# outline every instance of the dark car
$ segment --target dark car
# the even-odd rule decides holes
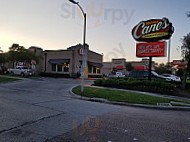
[[[136,71],[131,71],[128,76],[128,77],[133,78],[148,78],[148,71],[142,70],[134,70]],[[154,78],[163,78],[155,72],[153,71],[151,71],[151,76]]]

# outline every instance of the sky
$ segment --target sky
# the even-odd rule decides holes
[[[111,61],[112,58],[126,58],[126,61],[138,61],[142,59],[136,57],[136,43],[131,34],[133,27],[141,21],[145,21],[151,19],[161,19],[164,17],[168,18],[173,25],[175,29],[171,39],[171,61],[175,59],[181,59],[181,51],[180,49],[181,43],[180,39],[190,32],[190,18],[187,19],[186,12],[190,10],[190,0],[116,0],[78,0],[83,9],[87,14],[87,30],[86,41],[89,45],[91,50],[104,55],[103,58],[104,61]],[[69,47],[83,42],[83,18],[79,9],[76,5],[74,5],[67,0],[0,0],[0,49],[6,52],[13,43],[16,43],[27,48],[31,46],[35,46],[43,48],[45,50],[67,49]],[[154,57],[153,60],[159,63],[166,63],[169,59],[166,57]]]

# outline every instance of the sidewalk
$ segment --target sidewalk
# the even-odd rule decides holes
[[[84,78],[84,80],[96,80],[100,78],[98,78]],[[80,78],[76,79],[79,80],[83,80]]]

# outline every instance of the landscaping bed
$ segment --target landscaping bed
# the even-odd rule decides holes
[[[109,101],[124,102],[136,104],[156,105],[158,104],[156,103],[170,103],[171,101],[174,102],[180,102],[190,104],[190,102],[188,101],[181,101],[174,99],[165,98],[161,97],[153,96],[137,93],[130,92],[124,91],[113,90],[109,89],[105,89],[89,87],[85,87],[84,89],[84,93],[81,93],[81,88],[82,87],[78,86],[72,89],[73,93],[78,94],[78,95],[90,98],[101,98],[109,100]]]
[[[104,79],[99,79],[94,81],[94,85],[97,86],[109,87],[114,88],[125,89],[142,91],[147,92],[157,93],[161,94],[177,96],[184,97],[190,97],[190,91],[188,94],[188,87],[190,90],[190,83],[187,83],[187,87],[186,85],[187,90],[183,91],[180,89],[181,83],[179,82],[175,82],[162,80],[158,79],[154,79],[151,81],[150,81],[146,79],[125,78],[107,78],[109,79],[102,78]]]
[[[166,93],[169,94],[173,93],[175,91],[176,85],[169,82],[166,82],[162,80],[154,80],[150,81],[146,79],[136,79],[128,78],[130,79],[114,78],[109,78],[107,79],[99,79],[94,81],[94,85],[96,86],[100,86],[116,88],[123,89],[137,90],[141,91],[157,93],[166,94]]]

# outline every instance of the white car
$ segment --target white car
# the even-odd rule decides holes
[[[174,81],[181,82],[181,81],[180,77],[170,74],[164,74],[160,75],[162,76],[168,81]]]
[[[110,74],[109,73],[108,77],[124,77],[126,76],[121,73],[123,72],[115,72]]]
[[[28,76],[32,76],[33,75],[32,70],[27,67],[21,66],[17,66],[13,69],[10,69],[8,70],[11,75],[15,75]]]

